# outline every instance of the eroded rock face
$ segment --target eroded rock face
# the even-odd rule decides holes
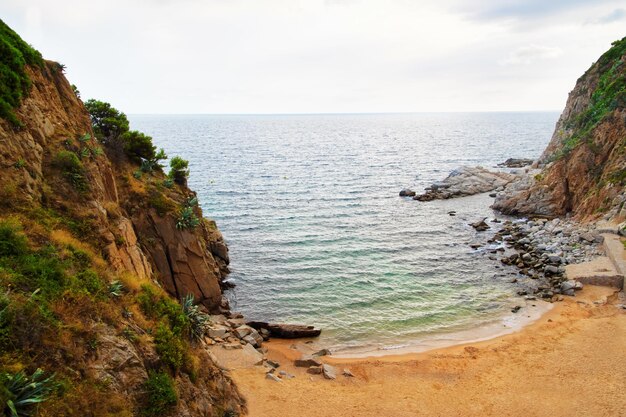
[[[207,221],[195,232],[177,230],[175,216],[158,217],[154,210],[129,214],[119,203],[130,198],[117,183],[129,167],[116,165],[105,156],[81,159],[89,189],[83,194],[77,193],[52,163],[60,150],[80,153],[81,147],[100,147],[93,135],[89,115],[65,78],[56,68],[56,64],[49,63],[44,71],[29,70],[29,75],[33,81],[33,89],[17,113],[24,123],[24,128],[15,131],[5,120],[0,120],[0,191],[4,204],[46,206],[56,211],[85,219],[89,223],[92,242],[98,246],[111,266],[118,272],[128,272],[140,278],[157,278],[172,295],[179,298],[191,293],[210,310],[218,310],[221,302],[220,282],[228,272],[228,249],[214,223]],[[140,207],[146,197],[135,194],[131,203]],[[92,136],[89,141],[80,143],[77,139],[86,135]]]
[[[164,217],[159,216],[153,208],[146,211],[140,211],[133,216],[133,223],[142,237],[145,250],[158,272],[158,280],[168,292],[179,299],[191,294],[211,311],[217,312],[220,306],[221,298],[220,282],[222,278],[222,269],[210,250],[212,241],[208,240],[211,235],[207,229],[208,225],[202,224],[197,231],[183,230],[177,228],[174,220],[170,216]],[[218,247],[225,246],[222,242],[214,240],[213,244]]]
[[[624,205],[626,194],[624,187],[626,180],[626,101],[622,92],[606,108],[598,104],[606,95],[607,83],[612,82],[618,85],[626,80],[626,55],[623,51],[626,40],[622,40],[598,60],[577,82],[558,121],[551,140],[538,162],[538,167],[542,169],[506,187],[505,191],[497,196],[493,208],[508,214],[560,216],[570,213],[580,220],[590,219],[603,216],[608,220],[614,219],[618,224],[626,215]],[[606,113],[597,123],[585,122],[598,112],[607,109]]]
[[[442,181],[434,184],[426,189],[425,193],[414,197],[415,200],[424,201],[429,201],[437,199],[446,199],[467,196],[492,191],[509,183],[517,177],[513,174],[502,172],[491,171],[482,167],[460,167],[452,172],[449,176]]]

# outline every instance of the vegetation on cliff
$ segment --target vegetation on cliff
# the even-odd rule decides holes
[[[508,214],[536,214],[548,216],[561,216],[569,213],[580,219],[594,219],[602,216],[607,220],[622,222],[626,216],[626,37],[615,42],[578,80],[568,99],[550,142],[538,162],[542,172],[512,184],[506,191],[498,196],[493,207]]]
[[[601,56],[595,65],[595,69],[601,74],[595,88],[592,93],[587,108],[566,123],[566,128],[572,130],[573,134],[565,140],[561,149],[555,154],[554,158],[560,158],[569,153],[575,147],[582,142],[588,142],[592,139],[591,132],[609,115],[616,109],[626,107],[626,63],[622,60],[626,52],[626,37],[613,43],[611,48]]]
[[[155,148],[150,137],[130,130],[125,116],[104,102],[90,102],[91,117],[55,63],[46,62],[2,23],[0,30],[1,47],[11,44],[10,55],[0,54],[2,68],[17,69],[28,75],[28,81],[10,84],[2,76],[3,88],[19,86],[19,102],[9,102],[11,115],[0,114],[0,412],[13,416],[133,416],[178,415],[201,416],[238,415],[246,406],[231,381],[213,364],[198,337],[207,318],[206,310],[219,308],[218,264],[209,250],[212,245],[220,245],[220,234],[203,219],[199,206],[187,204],[195,195],[185,186],[166,176],[160,163],[166,155]],[[199,222],[192,228],[179,230],[175,227],[180,214],[188,205]],[[195,264],[186,258],[192,249]],[[30,82],[38,86],[27,93]],[[181,265],[185,270],[184,276],[176,269]],[[139,179],[132,173],[141,172]]]
[[[0,61],[0,118],[6,119],[15,126],[21,126],[21,123],[13,111],[20,105],[22,98],[28,94],[31,86],[31,81],[26,72],[26,65],[43,67],[43,60],[41,54],[25,42],[0,19],[0,55],[2,58]]]

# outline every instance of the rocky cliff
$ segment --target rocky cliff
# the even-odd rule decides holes
[[[138,415],[235,416],[245,411],[245,404],[231,380],[211,361],[200,340],[191,337],[200,311],[190,303],[183,308],[176,300],[191,296],[206,312],[223,312],[220,282],[228,271],[228,251],[214,222],[204,219],[191,190],[183,183],[171,183],[158,166],[145,175],[137,175],[137,163],[98,140],[89,115],[75,88],[66,81],[61,64],[45,61],[0,20],[0,248],[0,408],[9,410],[16,402],[15,380],[26,377],[36,381],[39,367],[46,375],[56,382],[45,390],[47,400],[36,411],[39,415],[122,416]],[[199,224],[181,225],[182,211]],[[22,405],[29,414],[35,402]]]
[[[508,186],[506,190],[498,195],[493,207],[507,214],[558,216],[570,214],[580,220],[590,220],[605,216],[608,220],[621,221],[626,215],[626,194],[625,190],[626,180],[626,38],[613,43],[612,47],[595,62],[577,82],[567,101],[566,106],[557,123],[552,139],[537,163],[537,167],[541,170]]]

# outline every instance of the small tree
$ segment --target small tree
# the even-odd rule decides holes
[[[189,171],[188,167],[189,163],[188,161],[178,156],[176,156],[171,159],[170,164],[171,169],[168,175],[173,180],[177,183],[181,185],[185,185],[189,175]]]
[[[104,143],[106,143],[129,131],[129,122],[125,114],[112,107],[109,103],[103,102],[98,100],[90,99],[84,104],[89,112],[96,137]]]
[[[150,161],[155,159],[156,155],[156,148],[152,142],[152,138],[138,131],[130,131],[125,133],[121,137],[124,151],[132,161],[140,163],[144,160]]]

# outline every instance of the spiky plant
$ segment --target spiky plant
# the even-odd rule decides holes
[[[201,311],[198,306],[194,304],[194,298],[193,294],[189,294],[181,300],[181,302],[184,314],[188,318],[190,325],[190,335],[193,340],[200,340],[204,336],[209,320],[209,316]]]
[[[124,291],[124,287],[122,283],[118,280],[114,280],[109,284],[108,291],[109,295],[113,297],[120,297]]]
[[[30,376],[26,375],[23,371],[13,374],[6,373],[2,374],[2,381],[8,395],[5,412],[6,416],[15,417],[30,416],[33,411],[34,406],[46,400],[51,393],[57,386],[53,374],[44,379],[44,370],[38,369]]]
[[[181,230],[188,229],[193,229],[199,225],[200,221],[194,212],[192,207],[184,207],[181,211],[178,219],[176,224],[176,228]]]

